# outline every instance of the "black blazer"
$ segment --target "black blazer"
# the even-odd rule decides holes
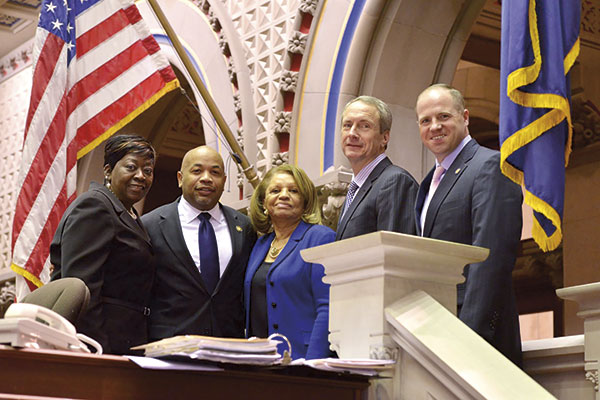
[[[414,178],[406,170],[394,165],[386,156],[374,169],[356,194],[348,210],[340,217],[336,234],[336,241],[381,230],[410,234],[415,234],[414,217],[414,205],[418,189],[418,185]],[[346,207],[344,202],[342,210]]]
[[[152,292],[151,313],[149,324],[149,334],[151,341],[183,334],[195,334],[224,337],[244,337],[243,283],[246,267],[251,250],[256,239],[256,235],[247,217],[229,207],[220,205],[228,224],[232,242],[232,257],[213,293],[209,293],[205,287],[201,275],[188,250],[183,235],[178,213],[178,198],[175,202],[162,206],[143,216],[142,219],[149,232],[155,253],[156,277]]]
[[[429,205],[422,236],[490,248],[490,255],[484,262],[467,265],[463,273],[467,280],[458,286],[458,296],[459,318],[516,364],[521,364],[521,345],[515,296],[512,284],[512,273],[520,240],[522,225],[522,193],[520,187],[500,173],[499,152],[482,147],[473,138],[459,154],[442,179]],[[433,175],[433,168],[421,184],[416,205],[416,229],[421,233],[420,222],[421,211]]]
[[[105,353],[122,354],[135,354],[128,348],[147,342],[147,318],[144,314],[144,307],[148,305],[154,272],[151,260],[153,255],[149,238],[139,218],[134,220],[114,194],[102,185],[92,182],[89,190],[78,197],[66,210],[60,222],[50,247],[50,261],[54,266],[52,280],[64,277],[76,277],[82,279],[90,289],[91,298],[87,312],[76,324],[78,331],[96,339],[103,347]]]

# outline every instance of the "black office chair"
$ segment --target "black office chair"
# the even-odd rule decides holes
[[[24,297],[21,302],[43,306],[52,310],[64,317],[70,322],[74,324],[80,316],[84,314],[87,308],[90,298],[90,293],[88,288],[82,280],[72,277],[58,279],[48,283],[36,289]]]

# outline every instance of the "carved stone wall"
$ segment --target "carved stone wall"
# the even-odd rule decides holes
[[[15,296],[15,285],[13,280],[9,280],[0,282],[0,318],[3,318],[5,312],[8,307],[14,302]]]
[[[581,96],[575,96],[572,100],[573,137],[573,149],[584,148],[600,141],[600,108],[590,100],[585,99]]]
[[[288,55],[291,46],[295,45],[294,52],[301,44],[302,38],[296,30],[296,20],[301,1],[297,0],[254,0],[241,2],[237,0],[222,0],[229,12],[247,53],[247,60],[250,70],[256,115],[259,125],[257,136],[257,157],[256,168],[261,176],[275,163],[281,162],[287,155],[275,153],[285,153],[287,145],[282,149],[277,135],[285,128],[286,115],[282,117],[283,101],[279,87],[291,88],[295,83],[294,76],[287,71],[289,62]],[[289,123],[286,132],[289,136]]]
[[[16,199],[16,188],[21,155],[21,148],[23,140],[23,134],[31,87],[31,66],[23,69],[8,79],[0,83],[0,277],[7,275],[10,271],[11,257],[11,235],[13,215]],[[0,60],[1,65],[6,60]]]

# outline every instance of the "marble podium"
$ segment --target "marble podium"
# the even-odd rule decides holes
[[[490,254],[488,249],[409,235],[380,231],[304,250],[300,253],[306,261],[325,265],[324,282],[331,284],[330,295],[329,339],[332,347],[341,358],[395,359],[396,363],[390,379],[374,379],[369,389],[369,399],[477,399],[500,398],[523,399],[553,399],[554,397],[464,324],[456,316],[456,285],[464,280],[462,272],[465,265],[483,260]]]
[[[456,285],[464,280],[462,272],[465,265],[484,260],[490,253],[487,249],[410,235],[380,231],[309,249],[303,250],[301,254],[306,261],[323,264],[325,268],[324,282],[331,284],[330,299],[330,343],[341,358],[392,358],[397,345],[391,341],[383,309],[416,290],[422,290],[430,295],[452,313],[456,314]]]

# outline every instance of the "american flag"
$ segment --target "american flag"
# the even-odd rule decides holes
[[[158,100],[161,96],[179,86],[175,74],[145,25],[136,6],[128,0],[44,0],[36,33],[33,56],[33,83],[29,109],[26,121],[18,194],[12,232],[12,270],[26,278],[30,291],[49,279],[49,246],[60,219],[67,206],[76,196],[76,164],[79,159]]]

